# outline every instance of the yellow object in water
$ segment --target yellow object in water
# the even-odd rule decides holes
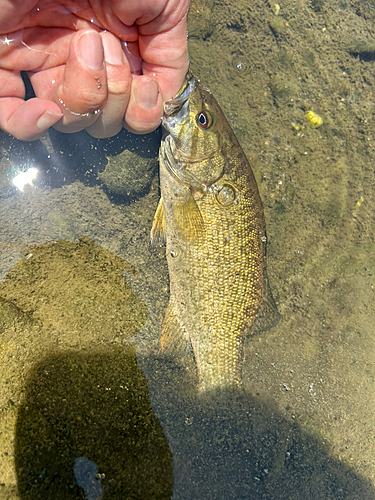
[[[316,113],[311,110],[305,114],[305,118],[308,122],[311,127],[312,128],[316,128],[320,127],[323,123],[323,119]]]
[[[300,131],[301,127],[301,125],[297,122],[291,122],[291,124],[295,131],[298,131],[296,132]]]
[[[166,131],[159,151],[161,196],[151,233],[152,245],[165,242],[170,280],[170,300],[163,323],[160,344],[160,352],[183,356],[191,343],[197,366],[200,391],[240,385],[243,353],[243,341],[246,334],[272,326],[279,316],[268,288],[265,267],[265,248],[266,242],[263,211],[256,183],[249,163],[215,98],[189,71],[182,89],[173,99],[165,103],[162,125]]]

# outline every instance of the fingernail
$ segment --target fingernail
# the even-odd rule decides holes
[[[56,114],[49,111],[45,111],[39,118],[37,122],[37,126],[39,130],[44,131],[56,124],[63,115],[62,113],[60,114]]]
[[[150,109],[156,106],[158,95],[158,85],[156,81],[152,80],[142,81],[138,83],[135,96],[137,102],[142,108],[146,109]]]
[[[101,34],[102,39],[104,51],[104,55],[106,63],[116,65],[122,65],[124,61],[124,56],[123,51],[121,46],[121,42],[108,32],[105,32]]]
[[[80,37],[78,44],[81,59],[87,67],[93,70],[98,70],[102,68],[104,64],[104,53],[103,49],[102,40],[99,34],[95,32],[91,31],[84,34]]]

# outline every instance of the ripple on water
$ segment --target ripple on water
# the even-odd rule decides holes
[[[230,57],[230,64],[234,71],[234,74],[237,75],[245,76],[249,73],[250,69],[250,62],[248,58],[242,54],[238,53],[232,53]]]

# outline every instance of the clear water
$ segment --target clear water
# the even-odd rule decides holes
[[[111,140],[94,140],[84,133],[65,136],[53,131],[43,140],[28,145],[1,134],[0,191],[0,405],[0,499],[240,499],[375,499],[374,420],[375,401],[374,232],[374,90],[375,48],[373,42],[374,3],[333,1],[289,2],[283,4],[236,2],[193,1],[189,24],[191,69],[217,98],[245,150],[257,179],[264,205],[268,243],[267,264],[270,284],[282,318],[277,327],[246,340],[243,391],[197,397],[195,367],[188,359],[182,367],[158,356],[158,335],[168,298],[168,275],[163,248],[151,249],[148,236],[159,197],[156,161],[160,132],[141,138],[123,132]],[[33,168],[38,170],[36,178],[21,191],[9,182],[18,174]],[[304,116],[311,109],[323,119],[323,126],[314,129]]]

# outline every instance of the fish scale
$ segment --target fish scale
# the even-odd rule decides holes
[[[151,235],[154,245],[166,240],[166,251],[170,280],[170,300],[162,327],[160,352],[183,356],[191,343],[198,370],[199,386],[201,391],[240,385],[242,377],[243,343],[245,335],[253,333],[262,324],[255,319],[265,316],[268,327],[277,321],[278,314],[268,288],[265,267],[265,232],[263,212],[257,186],[248,160],[214,97],[189,72],[184,86],[174,99],[166,103],[163,124],[166,132],[160,150],[160,176],[161,196]]]

